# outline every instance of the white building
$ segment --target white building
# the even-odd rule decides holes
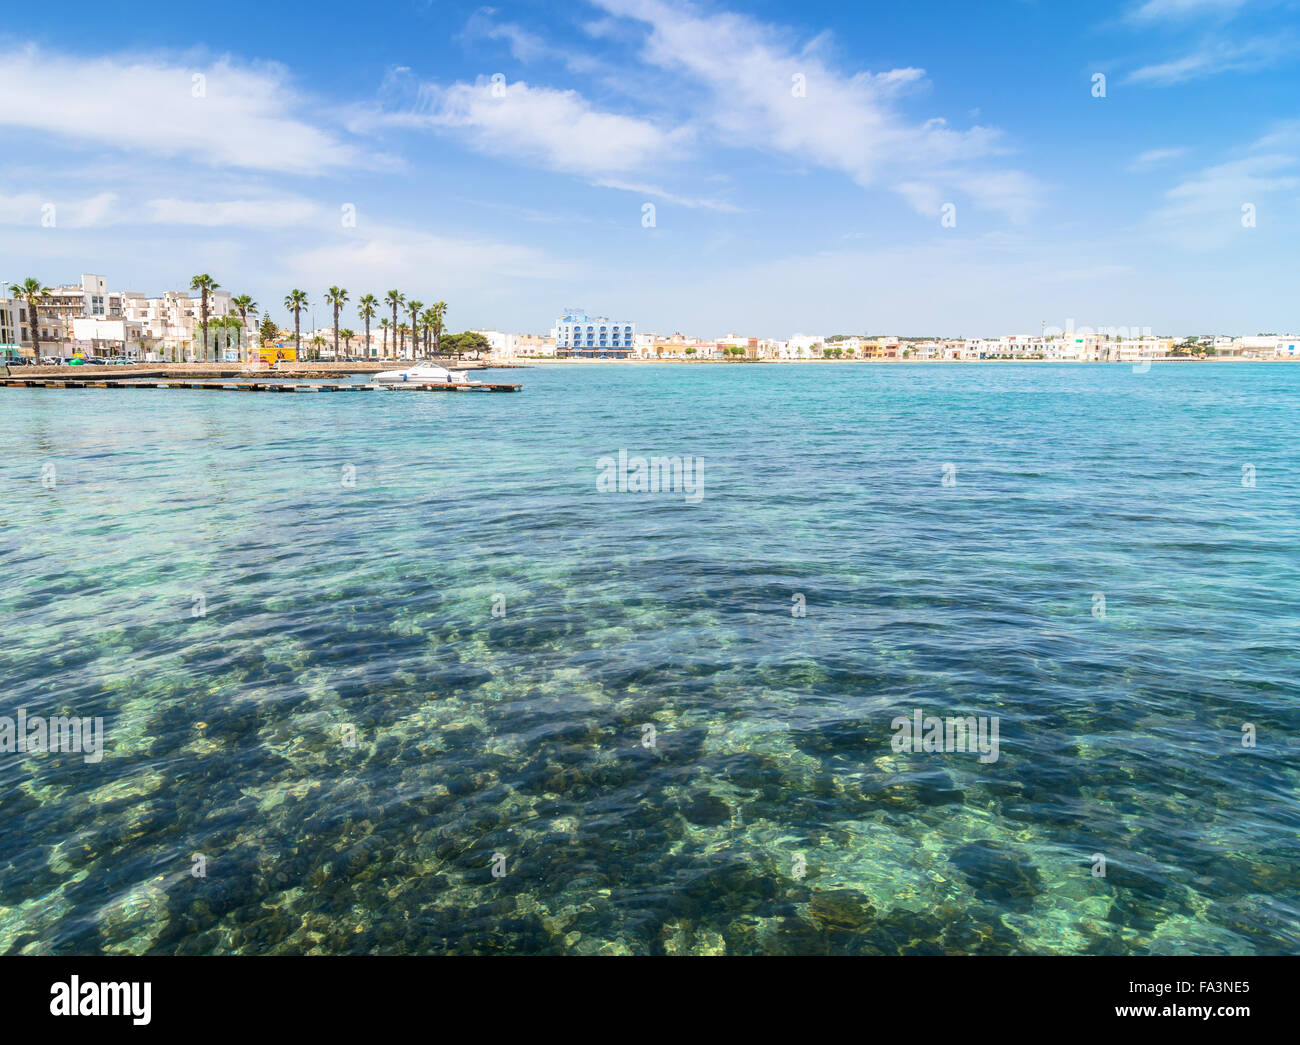
[[[808,335],[796,334],[786,342],[786,350],[782,358],[813,358],[822,356],[825,343],[825,337],[820,335]]]
[[[242,332],[242,340],[237,333],[229,333],[217,322],[238,313],[231,305],[232,294],[220,289],[208,294],[208,339],[206,352],[200,352],[201,329],[200,298],[185,291],[169,291],[158,297],[149,297],[137,292],[123,292],[120,296],[120,317],[139,327],[143,354],[163,359],[196,359],[214,355],[223,350],[227,341],[241,341],[245,346],[256,343],[256,317],[250,316]]]
[[[551,333],[555,341],[557,355],[593,358],[627,358],[635,349],[635,324],[627,321],[615,321],[603,316],[593,316],[580,309],[568,309],[558,320]]]

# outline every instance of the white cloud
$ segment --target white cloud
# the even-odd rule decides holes
[[[1267,37],[1259,37],[1237,44],[1220,41],[1208,42],[1195,51],[1181,58],[1142,67],[1129,74],[1125,82],[1158,86],[1172,86],[1195,79],[1227,72],[1255,72],[1270,68],[1297,49],[1297,39],[1289,33]]]
[[[689,77],[691,83],[705,87],[704,120],[725,143],[740,148],[763,148],[843,172],[864,186],[883,184],[901,193],[916,209],[937,214],[937,202],[961,191],[976,205],[1022,219],[1036,205],[1037,185],[1029,176],[1017,171],[977,171],[973,164],[1001,151],[998,131],[982,126],[954,131],[941,118],[918,123],[907,119],[896,106],[900,96],[924,80],[924,70],[908,67],[877,73],[840,74],[820,57],[821,38],[797,50],[782,33],[747,16],[728,13],[706,14],[658,0],[595,0],[611,14],[641,22],[649,28],[643,54],[648,63]],[[926,171],[924,180],[916,179],[918,169]]]
[[[205,165],[306,173],[362,164],[366,156],[338,136],[297,114],[304,104],[279,66],[239,66],[229,59],[186,64],[172,59],[121,55],[90,58],[50,52],[29,46],[0,53],[0,97],[11,101],[0,107],[0,125],[67,141],[165,157],[182,157]]]
[[[1167,237],[1187,247],[1214,248],[1230,242],[1242,233],[1242,207],[1248,204],[1261,211],[1275,194],[1300,189],[1300,121],[1291,121],[1277,126],[1231,161],[1206,167],[1167,191],[1164,204],[1152,215],[1154,224]]]
[[[496,242],[450,238],[399,228],[381,227],[330,243],[290,252],[285,263],[297,285],[406,286],[414,279],[447,297],[456,292],[481,294],[490,290],[494,282],[506,294],[513,279],[550,281],[572,277],[573,265],[532,247]]]
[[[1128,18],[1133,21],[1146,22],[1173,19],[1187,19],[1207,15],[1234,15],[1250,1],[1248,0],[1144,0],[1146,1],[1129,13]]]
[[[159,224],[211,226],[239,226],[251,228],[289,227],[338,221],[337,217],[327,213],[323,207],[306,199],[291,197],[274,199],[247,199],[224,201],[205,201],[164,198],[151,200],[146,204],[144,220]]]
[[[54,229],[65,228],[81,229],[106,226],[120,223],[127,218],[115,193],[107,192],[84,198],[73,198],[55,194],[50,195],[28,192],[0,197],[0,224]]]
[[[434,84],[411,85],[403,69],[390,76],[389,89],[414,95],[401,110],[361,116],[358,125],[426,128],[453,134],[478,151],[560,172],[593,176],[624,173],[675,158],[690,134],[685,128],[665,129],[650,120],[597,109],[576,91],[533,86],[521,81],[495,84],[487,77],[472,84],[460,82],[444,87]]]
[[[619,190],[653,198],[690,209],[703,209],[729,213],[739,213],[741,208],[723,200],[701,197],[687,197],[672,193],[653,185],[626,182],[614,179],[602,179],[594,182],[597,186]]]
[[[1136,156],[1129,164],[1127,168],[1129,172],[1134,173],[1146,172],[1165,164],[1186,154],[1188,150],[1182,146],[1175,148],[1158,148],[1145,151]]]

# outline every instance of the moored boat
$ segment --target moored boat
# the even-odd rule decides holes
[[[455,372],[435,363],[424,361],[405,369],[386,371],[375,374],[372,379],[376,382],[389,385],[412,384],[473,384],[463,372]]]

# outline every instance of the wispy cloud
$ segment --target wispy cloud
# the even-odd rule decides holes
[[[1300,41],[1292,34],[1280,34],[1266,37],[1257,37],[1238,44],[1222,41],[1207,42],[1191,53],[1180,58],[1139,68],[1127,76],[1126,82],[1156,86],[1170,86],[1213,75],[1229,72],[1256,72],[1273,67],[1286,57],[1300,50]]]
[[[359,115],[354,126],[419,128],[454,135],[475,151],[559,172],[597,177],[625,173],[674,159],[691,134],[686,128],[666,128],[649,119],[599,109],[577,92],[481,77],[474,83],[457,82],[449,86],[417,82],[407,70],[395,70],[390,76],[386,94],[398,102],[398,107]]]
[[[368,158],[336,134],[300,113],[305,105],[282,68],[276,65],[244,66],[226,58],[190,64],[160,57],[121,55],[87,58],[26,47],[0,53],[0,97],[8,100],[0,109],[0,126],[66,141],[158,157],[182,157],[205,165],[305,173],[363,164]]]
[[[1259,210],[1280,193],[1300,190],[1300,121],[1290,121],[1278,125],[1242,151],[1240,157],[1201,169],[1166,192],[1164,204],[1153,214],[1153,222],[1166,236],[1185,246],[1207,248],[1222,246],[1243,231],[1242,208],[1248,205]]]
[[[506,44],[512,58],[523,64],[532,64],[548,60],[557,61],[573,72],[593,72],[600,67],[600,62],[583,51],[555,45],[541,35],[527,29],[515,22],[503,22],[496,19],[497,9],[484,6],[471,14],[458,38],[465,43],[484,41]]]
[[[1207,15],[1216,16],[1233,16],[1248,4],[1250,0],[1146,0],[1127,14],[1129,21],[1148,22],[1166,20],[1187,20]]]
[[[326,224],[327,220],[338,221],[337,216],[328,214],[324,207],[312,201],[298,197],[277,197],[277,198],[216,201],[167,198],[150,200],[143,208],[142,220],[152,223],[211,227],[230,226],[264,229]]]
[[[918,209],[931,214],[955,192],[963,193],[976,205],[1021,219],[1037,205],[1038,185],[1030,175],[996,168],[978,170],[975,163],[1004,151],[998,131],[985,126],[951,129],[943,119],[911,121],[900,112],[899,99],[924,81],[924,70],[908,67],[879,72],[841,73],[823,55],[825,38],[818,38],[801,47],[792,44],[787,33],[742,14],[704,12],[659,0],[595,0],[612,15],[636,21],[648,29],[641,56],[650,64],[688,78],[689,87],[704,91],[698,121],[727,146],[772,151],[844,173],[862,185],[891,187]]]
[[[727,201],[705,197],[685,196],[669,192],[656,186],[642,183],[631,183],[614,179],[602,179],[595,182],[598,186],[632,193],[691,209],[702,209],[728,213],[739,213],[742,209]]]
[[[402,227],[378,227],[361,235],[290,252],[285,260],[287,269],[301,285],[324,285],[338,281],[357,286],[402,286],[416,272],[425,286],[436,287],[450,299],[454,293],[482,293],[495,285],[507,294],[511,279],[550,281],[574,278],[575,265],[535,247],[491,241],[440,236]]]
[[[34,228],[73,229],[95,228],[120,223],[128,219],[115,193],[103,192],[87,197],[60,195],[45,195],[33,192],[25,192],[9,195],[0,195],[0,225],[25,226]]]
[[[1145,151],[1139,154],[1129,163],[1127,170],[1132,173],[1141,173],[1150,171],[1187,154],[1188,150],[1182,146],[1176,148],[1157,148]]]

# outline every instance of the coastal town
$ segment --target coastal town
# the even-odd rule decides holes
[[[451,353],[475,358],[484,365],[590,360],[690,362],[981,361],[1132,362],[1167,359],[1300,359],[1300,335],[1279,333],[1167,335],[1136,326],[1087,327],[1068,318],[1061,327],[1041,323],[1039,333],[965,337],[847,334],[796,334],[787,338],[757,337],[735,332],[713,337],[642,331],[633,320],[616,320],[573,307],[563,309],[546,332],[518,333],[487,328],[447,334],[445,301],[430,305],[396,290],[362,295],[353,303],[344,288],[332,287],[315,299],[303,290],[292,290],[281,304],[287,323],[276,322],[272,309],[222,287],[206,274],[193,277],[188,288],[155,295],[111,288],[104,275],[84,274],[76,281],[47,285],[31,278],[18,282],[0,281],[0,358],[8,365],[93,362],[140,363],[365,362],[386,359],[414,359]],[[316,308],[330,316],[329,326],[314,322]]]

